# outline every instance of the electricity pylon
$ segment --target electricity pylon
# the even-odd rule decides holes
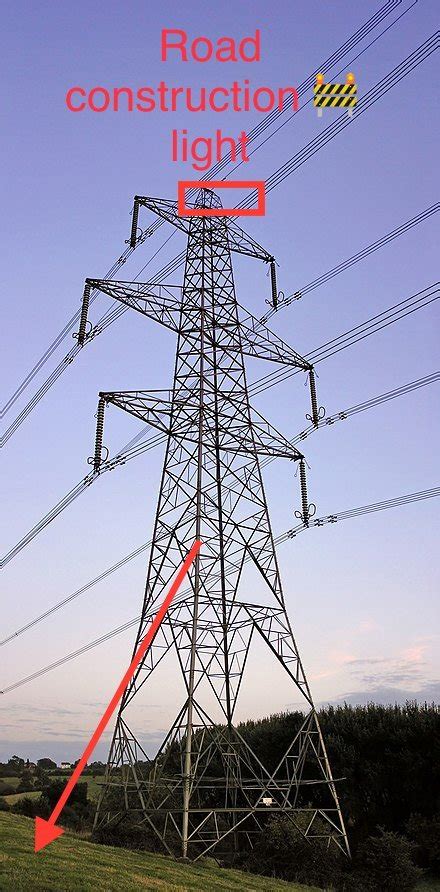
[[[263,831],[270,814],[286,814],[309,841],[318,836],[348,852],[347,838],[321,730],[286,610],[260,466],[260,456],[281,457],[299,463],[303,523],[308,526],[311,509],[307,499],[304,456],[249,403],[244,354],[287,365],[309,373],[313,423],[320,418],[312,366],[250,313],[238,307],[230,252],[248,255],[271,265],[272,305],[278,301],[274,257],[225,216],[198,215],[179,216],[175,202],[136,196],[130,242],[136,245],[139,208],[144,206],[188,234],[183,287],[86,279],[79,339],[84,339],[90,288],[97,289],[174,331],[177,337],[173,390],[101,393],[98,406],[94,467],[100,473],[105,404],[114,404],[162,432],[167,440],[141,618],[133,653],[138,647],[169,583],[196,538],[204,543],[189,575],[189,587],[177,596],[151,647],[124,694],[119,711],[94,827],[118,826],[129,814],[169,852],[196,860],[211,851],[221,856],[252,845],[256,835]],[[304,706],[304,718],[278,766],[266,766],[234,724],[237,701],[252,644],[259,638],[283,667]],[[183,682],[181,706],[154,759],[149,757],[129,716],[130,707],[171,651],[177,658],[177,673]],[[202,188],[191,208],[212,213],[222,208],[217,194]],[[247,564],[255,569],[251,585],[244,584]]]

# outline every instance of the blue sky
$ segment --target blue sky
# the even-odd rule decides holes
[[[74,5],[51,2],[19,3],[3,9],[3,119],[5,124],[2,227],[5,323],[2,329],[2,374],[6,399],[79,304],[85,276],[102,277],[123,249],[129,230],[133,194],[175,197],[177,179],[194,177],[191,166],[170,161],[170,129],[186,127],[192,135],[210,135],[217,125],[232,137],[258,123],[258,114],[69,114],[63,99],[69,86],[154,86],[162,79],[173,85],[227,84],[248,76],[254,86],[299,84],[379,7],[374,3],[309,4],[306,0],[243,1],[212,6],[193,0],[180,13],[174,2],[79,2]],[[439,654],[437,542],[438,508],[434,500],[313,530],[278,549],[287,604],[313,693],[318,702],[438,698]],[[306,163],[268,197],[266,218],[246,220],[248,231],[279,259],[279,285],[289,294],[434,202],[436,169],[434,56]],[[81,354],[4,449],[5,552],[88,470],[86,461],[93,448],[96,403],[98,391],[169,387],[173,365],[174,336],[137,315],[128,313]],[[160,448],[100,479],[4,570],[2,624],[7,635],[150,537],[162,456]],[[319,432],[307,442],[310,495],[322,515],[437,485],[438,385],[434,385]],[[58,670],[2,698],[0,757],[19,749],[23,754],[74,757],[92,730],[130,657],[133,629]],[[437,280],[437,219],[432,218],[279,314],[271,325],[302,354]],[[438,369],[438,310],[434,304],[319,366],[319,397],[330,414]],[[1,688],[137,615],[142,600],[146,560],[143,556],[46,622],[0,650]],[[437,27],[438,4],[421,0],[353,65],[360,96],[426,39]],[[190,36],[246,36],[261,28],[262,60],[254,65],[160,63],[160,32],[163,27],[185,28]],[[320,119],[308,105],[241,168],[240,177],[264,179],[342,112],[332,111]],[[264,715],[299,703],[286,680],[259,655],[243,689],[239,718]],[[255,406],[290,437],[303,428],[308,396],[298,376],[255,399]],[[138,706],[138,730],[153,745],[169,723],[178,699],[170,669]],[[268,466],[265,478],[275,534],[292,526],[299,495],[290,467],[280,462]],[[238,299],[259,316],[270,287],[261,264],[241,258],[234,262]],[[113,447],[126,442],[139,427],[124,413],[109,412],[107,443]],[[162,233],[137,250],[120,277],[135,277],[168,233]],[[177,233],[145,271],[150,276],[184,247],[184,237]],[[249,361],[250,381],[272,370],[270,365]],[[374,36],[411,4],[405,1]],[[103,296],[94,316],[109,305]],[[105,758],[105,740],[97,753]]]

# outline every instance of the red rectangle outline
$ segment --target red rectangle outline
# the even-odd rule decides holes
[[[189,216],[214,217],[239,216],[261,216],[265,215],[265,181],[178,181],[178,216]],[[206,188],[211,189],[230,188],[248,188],[246,187],[256,188],[258,193],[258,205],[254,208],[188,208],[185,204],[185,192],[187,188]]]

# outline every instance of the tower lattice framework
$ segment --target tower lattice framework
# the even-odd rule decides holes
[[[231,255],[233,250],[270,263],[273,301],[277,300],[274,257],[225,216],[179,216],[175,202],[136,196],[131,241],[136,242],[139,209],[144,206],[188,234],[183,287],[86,279],[80,337],[84,337],[90,289],[98,289],[174,331],[178,337],[172,390],[100,393],[94,462],[97,473],[100,469],[105,405],[113,403],[162,432],[166,445],[140,624],[134,646],[135,652],[171,581],[196,538],[204,543],[189,573],[187,587],[178,593],[142,664],[138,668],[121,701],[95,820],[95,828],[116,827],[127,818],[143,826],[152,839],[169,853],[196,859],[209,853],[223,857],[250,845],[265,828],[269,815],[284,813],[310,842],[317,837],[348,851],[346,832],[320,726],[286,610],[260,465],[260,457],[282,457],[300,464],[302,519],[307,526],[309,517],[303,455],[249,403],[244,356],[250,355],[304,370],[310,375],[313,422],[319,420],[312,366],[236,301]],[[304,708],[304,718],[278,765],[265,765],[233,721],[249,654],[256,642],[266,645],[287,674]],[[155,757],[149,757],[130,716],[135,699],[147,693],[150,676],[174,654],[182,687],[181,706]],[[201,188],[192,208],[210,212],[222,209],[217,194]],[[248,566],[253,569],[251,584],[244,585]]]

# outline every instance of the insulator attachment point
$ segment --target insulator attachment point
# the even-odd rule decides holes
[[[98,473],[103,459],[102,456],[103,447],[104,418],[105,410],[105,401],[104,397],[99,397],[98,406],[96,416],[97,421],[96,425],[95,448],[93,459],[93,468],[95,473]],[[108,449],[107,451],[107,455],[105,459],[108,458]]]
[[[136,195],[134,199],[132,218],[132,221],[130,239],[130,247],[135,248],[137,241],[138,237],[137,233],[138,227],[139,203],[138,197]]]
[[[72,333],[72,338],[77,339],[81,347],[88,338],[93,330],[93,326],[91,321],[87,319],[87,326],[84,333],[84,336],[80,342],[80,331]]]
[[[78,345],[83,346],[86,338],[90,333],[92,325],[87,332],[88,320],[88,314],[89,308],[91,287],[90,283],[86,281],[84,288],[80,321],[78,334],[77,335]]]
[[[277,288],[276,267],[275,260],[273,257],[270,261],[270,267],[271,289],[271,293],[272,299],[271,304],[274,310],[278,310],[278,293]]]
[[[295,511],[295,517],[301,520],[306,528],[309,526],[309,522],[311,518],[316,512],[316,507],[313,503],[309,504],[308,500],[306,472],[306,463],[304,457],[301,457],[299,461],[300,494],[301,496],[301,511]]]
[[[325,411],[324,407],[319,407],[317,399],[316,384],[314,368],[310,366],[309,373],[309,382],[311,406],[311,414],[305,417],[312,422],[315,428],[318,427],[319,421],[323,419],[325,415]]]

